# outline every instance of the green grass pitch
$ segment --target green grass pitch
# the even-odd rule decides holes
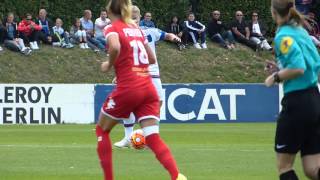
[[[235,123],[233,124],[161,124],[160,130],[163,138],[170,147],[182,172],[191,180],[273,180],[278,179],[275,164],[275,157],[273,149],[275,123]],[[0,126],[0,180],[98,180],[103,178],[96,153],[96,139],[93,125],[62,125],[40,126],[28,126],[17,125],[13,126]],[[138,151],[131,149],[117,149],[113,148],[113,156],[115,179],[120,180],[166,180],[170,179],[167,173],[157,161],[149,150]],[[120,125],[113,130],[111,137],[114,142],[122,138],[124,129]],[[299,159],[296,164],[297,173],[302,177],[302,173]]]

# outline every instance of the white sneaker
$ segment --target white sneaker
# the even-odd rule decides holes
[[[60,47],[61,45],[61,43],[59,42],[54,42],[53,41],[52,46],[56,47]]]
[[[203,49],[207,49],[207,47],[206,43],[205,43],[201,44],[201,45]]]
[[[37,41],[35,41],[33,42],[35,50],[39,50],[39,47]]]
[[[114,143],[114,147],[115,146],[119,148],[129,148],[131,144],[129,140],[124,137],[121,141]]]
[[[34,42],[30,42],[30,48],[33,50],[35,50],[35,47]]]
[[[195,43],[194,46],[196,49],[202,49],[199,43]]]
[[[3,51],[3,49],[0,45],[0,51]]]
[[[80,43],[79,47],[80,45],[80,49],[85,49],[85,47],[84,43]]]
[[[84,43],[85,50],[86,49],[90,49],[90,48],[87,43]]]
[[[30,48],[23,48],[21,51],[21,53],[28,56],[29,55],[33,52],[32,51]]]

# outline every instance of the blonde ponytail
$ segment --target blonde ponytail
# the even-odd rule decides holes
[[[289,13],[289,21],[293,21],[294,22],[298,24],[296,25],[303,25],[304,23],[304,17],[294,8],[290,8]]]
[[[132,4],[131,0],[110,0],[107,7],[107,10],[111,12],[115,15],[120,16],[121,20],[128,24],[134,24],[132,20],[131,14],[132,16],[131,7],[132,9]]]

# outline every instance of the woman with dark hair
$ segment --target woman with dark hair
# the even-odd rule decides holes
[[[177,42],[177,47],[178,45],[179,50],[181,50],[185,48],[185,45],[183,45],[187,43],[188,36],[184,32],[184,28],[180,23],[179,18],[177,16],[173,16],[171,19],[171,20],[166,29],[166,32],[174,34],[180,38],[181,38],[182,42]]]
[[[268,64],[267,69],[274,71],[265,81],[266,86],[272,86],[273,84],[283,82],[283,86],[284,96],[282,100],[282,110],[278,118],[275,139],[275,143],[274,147],[276,152],[277,163],[280,180],[299,180],[293,168],[294,163],[297,153],[300,152],[302,165],[306,176],[312,180],[320,180],[320,94],[317,86],[320,67],[320,57],[318,52],[307,32],[303,27],[304,20],[301,14],[295,9],[294,0],[272,0],[271,6],[272,16],[278,27],[275,39],[275,55],[279,65],[278,69],[275,63]]]
[[[79,18],[76,18],[74,21],[74,22],[70,29],[70,34],[71,42],[74,44],[79,44],[80,48],[83,49],[89,49],[89,47],[87,41],[87,34],[85,30],[83,28]]]

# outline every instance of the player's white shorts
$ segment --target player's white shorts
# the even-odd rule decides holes
[[[164,100],[164,95],[162,87],[162,83],[160,78],[152,78],[152,81],[155,87],[159,97],[160,101],[164,101],[165,99]]]

